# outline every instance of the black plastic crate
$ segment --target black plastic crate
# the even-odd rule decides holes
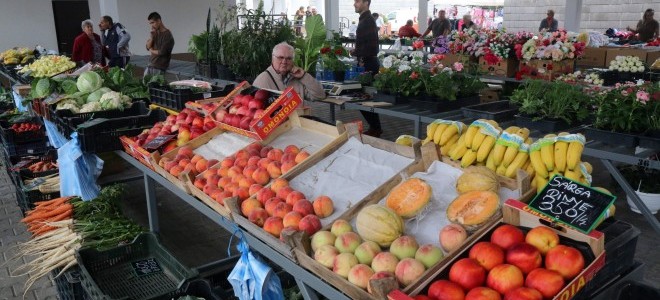
[[[548,119],[534,120],[533,117],[520,115],[515,115],[516,126],[525,127],[531,130],[535,129],[540,131],[544,133],[555,132],[560,132],[572,127],[572,125],[567,123],[563,120],[554,120]]]
[[[22,190],[22,184],[20,188],[17,185],[17,190],[20,197],[18,199],[19,207],[24,215],[28,211],[34,209],[36,201],[37,202],[50,200],[61,197],[59,191],[51,193],[41,193],[38,189],[34,190],[26,191]]]
[[[206,300],[223,300],[227,299],[224,295],[220,295],[214,292],[208,280],[196,279],[185,284],[179,291],[176,296],[173,296],[172,299],[177,299],[180,297],[188,296],[192,296],[202,298]]]
[[[605,130],[597,129],[590,126],[584,128],[585,137],[589,140],[594,140],[599,141],[606,144],[613,145],[618,145],[629,148],[633,148],[639,145],[639,139],[637,135],[616,132]]]
[[[212,86],[212,90],[207,92],[194,93],[191,89],[181,88],[183,89],[175,89],[168,86],[149,86],[150,99],[152,103],[157,104],[161,106],[179,111],[185,108],[185,102],[224,96],[233,90],[235,86],[232,84],[228,84],[222,87],[218,86]]]
[[[660,289],[648,285],[637,281],[633,281],[625,283],[621,288],[617,299],[622,300],[652,299],[660,299]]]
[[[32,155],[36,155],[45,153],[53,149],[48,141],[47,137],[42,137],[39,141],[22,144],[13,144],[3,143],[9,157],[23,156]]]
[[[40,155],[18,156],[9,158],[8,169],[19,174],[21,178],[33,178],[42,177],[56,173],[60,170],[58,168],[46,171],[40,172],[33,172],[28,169],[29,166],[40,161],[45,162],[57,162],[57,152],[54,148]],[[17,169],[17,164],[24,160],[32,160],[29,164]]]
[[[59,276],[56,276],[61,272],[61,268],[55,269],[52,273],[58,294],[60,300],[85,300],[90,299],[83,288],[81,283],[79,269],[78,267],[72,267]]]
[[[110,119],[94,119],[82,124],[77,124],[78,139],[82,150],[88,153],[100,153],[123,149],[123,147],[119,139],[120,136],[136,136],[144,130],[152,127],[155,123],[166,119],[167,113],[163,110],[151,110],[147,115],[135,116]]]
[[[606,300],[617,299],[617,297],[624,287],[634,281],[643,280],[644,264],[636,260],[631,267],[627,270],[626,270],[610,281],[607,282],[600,286],[590,294],[583,293],[582,291],[578,292],[573,299],[576,300]],[[643,298],[631,298],[625,300],[648,299],[660,299],[660,298]],[[586,287],[590,286],[588,282]]]
[[[76,256],[81,272],[81,280],[83,287],[92,299],[170,299],[177,294],[185,281],[196,276],[197,272],[189,269],[184,266],[160,244],[153,233],[143,233],[136,237],[132,243],[103,251],[98,251],[94,249],[81,249],[76,252]]]
[[[69,110],[55,110],[54,106],[49,106],[51,119],[62,133],[68,138],[70,134],[76,131],[76,127],[81,124],[94,118],[99,118],[110,119],[145,115],[149,114],[149,109],[144,101],[135,101],[131,107],[123,110],[111,110],[83,113],[73,113]]]
[[[428,97],[410,98],[410,105],[421,111],[444,112],[461,109],[463,107],[479,104],[480,103],[480,99],[479,95],[469,96],[470,97],[459,98],[455,100],[444,100],[438,99],[434,97]]]
[[[484,119],[493,120],[497,122],[500,122],[512,119],[518,111],[517,107],[514,106],[507,100],[506,100],[492,102],[474,105],[461,108],[464,117],[468,118],[477,119]]]
[[[10,128],[15,124],[4,121],[0,121],[0,128],[3,140],[5,145],[18,144],[23,144],[37,141],[42,140],[45,136],[45,129],[42,122],[39,117],[29,118],[29,121],[21,122],[17,122],[17,124],[24,123],[31,123],[40,126],[40,128],[32,131],[16,132]]]

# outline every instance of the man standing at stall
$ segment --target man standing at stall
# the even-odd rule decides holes
[[[144,71],[144,75],[155,75],[164,74],[169,66],[172,51],[174,44],[174,40],[171,32],[163,24],[160,15],[156,12],[152,12],[147,18],[151,28],[151,37],[147,40],[146,47],[150,54],[150,62]]]
[[[548,10],[547,13],[547,18],[544,18],[541,22],[539,26],[539,31],[545,30],[549,32],[554,32],[558,30],[558,21],[554,17],[555,12],[552,10]]]
[[[439,10],[438,14],[438,18],[434,19],[430,24],[426,31],[422,35],[422,37],[426,37],[431,31],[434,39],[441,35],[445,36],[449,34],[451,30],[451,25],[449,21],[446,17],[446,13],[445,10]]]
[[[357,58],[358,65],[364,67],[366,72],[369,72],[373,75],[377,75],[379,68],[379,63],[377,56],[379,48],[378,41],[378,31],[375,20],[369,9],[372,0],[354,0],[355,13],[360,13],[358,25],[356,32],[355,47],[351,54]],[[364,133],[378,138],[382,134],[382,130],[379,115],[375,113],[360,110],[363,116],[369,125],[369,130]]]
[[[99,27],[101,32],[101,42],[104,47],[109,60],[108,65],[109,67],[113,67],[117,66],[123,68],[128,64],[131,54],[129,50],[129,42],[131,37],[122,24],[118,23],[114,23],[112,18],[106,15],[102,17],[99,23]]]

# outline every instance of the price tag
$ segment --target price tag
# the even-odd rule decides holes
[[[158,262],[153,258],[148,258],[148,259],[130,262],[137,276],[143,276],[151,274],[158,273],[163,271]]]
[[[203,98],[206,99],[211,98],[212,94],[213,93],[205,92],[207,93],[203,93]]]
[[[177,136],[175,135],[160,135],[162,136],[158,136],[152,140],[147,143],[143,145],[143,148],[149,150],[155,150],[159,148],[163,145],[168,142],[175,137]]]
[[[597,222],[615,200],[615,196],[596,190],[561,176],[554,176],[548,183],[540,193],[529,203],[529,207],[539,212],[552,218],[556,221],[567,225],[587,234],[595,227]]]

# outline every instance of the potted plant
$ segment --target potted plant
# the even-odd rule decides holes
[[[320,15],[315,16],[308,16],[305,20],[305,30],[306,34],[304,38],[300,37],[296,38],[294,46],[296,54],[295,57],[295,64],[299,66],[309,73],[316,74],[315,65],[319,57],[321,48],[323,47],[326,39],[327,30]]]
[[[649,210],[654,214],[660,209],[660,183],[657,179],[660,175],[660,170],[653,169],[636,166],[628,165],[623,167],[619,167],[619,170],[628,183],[629,183],[639,197]],[[633,201],[627,196],[627,202],[633,212],[641,213]]]
[[[573,85],[564,82],[558,81],[553,82],[541,80],[527,80],[518,89],[514,90],[510,99],[513,104],[518,105],[520,114],[516,116],[517,125],[540,130],[544,132],[555,132],[563,130],[576,125],[583,121],[590,115],[591,97],[585,94],[581,86]]]
[[[334,39],[323,46],[320,50],[320,54],[324,68],[324,70],[327,70],[333,73],[335,81],[339,82],[343,82],[344,80],[346,70],[348,70],[350,66],[343,61],[348,55],[348,51],[343,47],[339,41],[339,36],[335,34]]]

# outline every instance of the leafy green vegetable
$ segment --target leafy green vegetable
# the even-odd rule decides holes
[[[326,39],[326,28],[320,15],[312,16],[306,18],[305,22],[306,38],[297,38],[295,42],[295,48],[296,56],[295,54],[296,65],[300,66],[307,72],[311,72],[311,69],[317,61],[321,49]]]
[[[53,92],[54,87],[55,86],[51,85],[51,80],[48,78],[40,78],[37,82],[35,86],[33,86],[33,90],[34,92],[33,94],[34,98],[43,98],[49,95]]]
[[[80,75],[77,81],[77,87],[79,91],[84,92],[90,93],[100,88],[104,81],[99,74],[93,71],[86,71]]]
[[[103,94],[104,94],[113,90],[106,87],[103,87],[89,94],[87,98],[86,97],[86,102],[89,103],[94,102],[98,102]]]
[[[122,110],[131,104],[131,99],[127,96],[115,91],[110,91],[110,92],[103,94],[99,101],[100,104],[103,110],[116,109]]]
[[[76,81],[69,79],[65,79],[59,83],[59,89],[62,93],[70,95],[75,93],[79,91],[77,85]]]

